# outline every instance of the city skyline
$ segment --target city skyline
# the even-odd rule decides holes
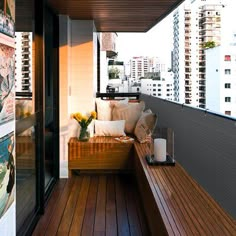
[[[118,53],[117,59],[122,61],[127,62],[134,56],[139,56],[158,57],[165,63],[169,66],[171,65],[171,52],[173,49],[173,15],[177,8],[161,21],[161,22],[157,24],[146,33],[117,33],[118,37],[117,36],[116,50]],[[221,2],[224,6],[227,12],[225,21],[227,25],[227,23],[236,20],[236,14],[235,16],[236,6],[236,0],[222,0]],[[236,31],[236,27],[234,24],[230,24],[230,27],[224,27],[228,30],[224,34],[228,34],[229,32]],[[187,0],[182,3],[183,4],[187,3]],[[213,2],[216,0],[212,0]]]

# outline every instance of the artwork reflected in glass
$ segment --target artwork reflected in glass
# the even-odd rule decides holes
[[[0,219],[2,216],[7,210],[11,205],[14,200],[15,175],[15,168],[14,147],[14,136],[12,131],[11,133],[6,135],[2,137],[0,137]]]
[[[0,125],[4,123],[14,119],[14,66],[14,48],[8,46],[0,43]]]

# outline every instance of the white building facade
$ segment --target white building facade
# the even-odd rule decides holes
[[[236,46],[232,46],[226,47],[220,46],[215,48],[206,50],[206,57],[207,61],[206,66],[206,108],[213,111],[227,115],[231,116],[236,117],[236,56]]]
[[[155,78],[142,78],[141,81],[141,92],[152,96],[157,97],[164,99],[166,99],[172,101],[174,100],[174,76],[173,72],[169,71],[170,72],[164,72],[158,73],[156,72],[157,75],[156,76],[154,75]]]
[[[149,61],[148,57],[133,57],[130,61],[130,73],[131,79],[133,79],[137,80],[141,78],[142,77],[144,77],[145,73],[149,72]]]
[[[204,47],[205,43],[213,41],[215,45],[219,45],[221,40],[221,15],[222,5],[220,0],[190,0],[184,2],[175,12],[173,15],[174,39],[173,60],[174,82],[174,100],[181,103],[191,104],[192,106],[205,108],[205,94],[206,86],[205,82],[206,78],[205,71],[205,66],[206,60]]]

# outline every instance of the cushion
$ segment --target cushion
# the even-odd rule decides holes
[[[95,120],[95,135],[98,136],[125,136],[124,127],[125,129],[125,120],[109,121],[107,121]]]
[[[100,120],[104,120],[111,121],[112,119],[112,110],[114,105],[118,103],[121,103],[128,104],[128,98],[126,98],[122,100],[103,100],[100,98],[96,98],[97,114],[97,119]]]
[[[144,101],[140,101],[140,103],[119,104],[115,104],[113,109],[112,116],[112,120],[125,120],[125,132],[133,135],[136,124],[140,117],[145,107],[145,105]]]
[[[152,111],[150,110],[146,110],[148,111],[143,112],[137,123],[135,128],[134,133],[137,139],[140,143],[144,143],[151,139],[147,138],[150,137],[154,130],[157,122],[157,118],[156,114],[152,113]]]

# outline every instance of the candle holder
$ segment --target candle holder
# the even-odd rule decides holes
[[[149,165],[169,165],[173,166],[175,165],[174,154],[174,134],[173,129],[169,128],[157,127],[154,131],[151,136],[150,149],[150,153],[145,156],[146,160]],[[154,157],[154,150],[155,148],[154,141],[158,139],[165,139],[166,141],[166,150],[165,148],[166,154],[166,159],[161,159]],[[162,154],[158,153],[161,155],[164,155]],[[156,155],[157,157],[157,152]]]

